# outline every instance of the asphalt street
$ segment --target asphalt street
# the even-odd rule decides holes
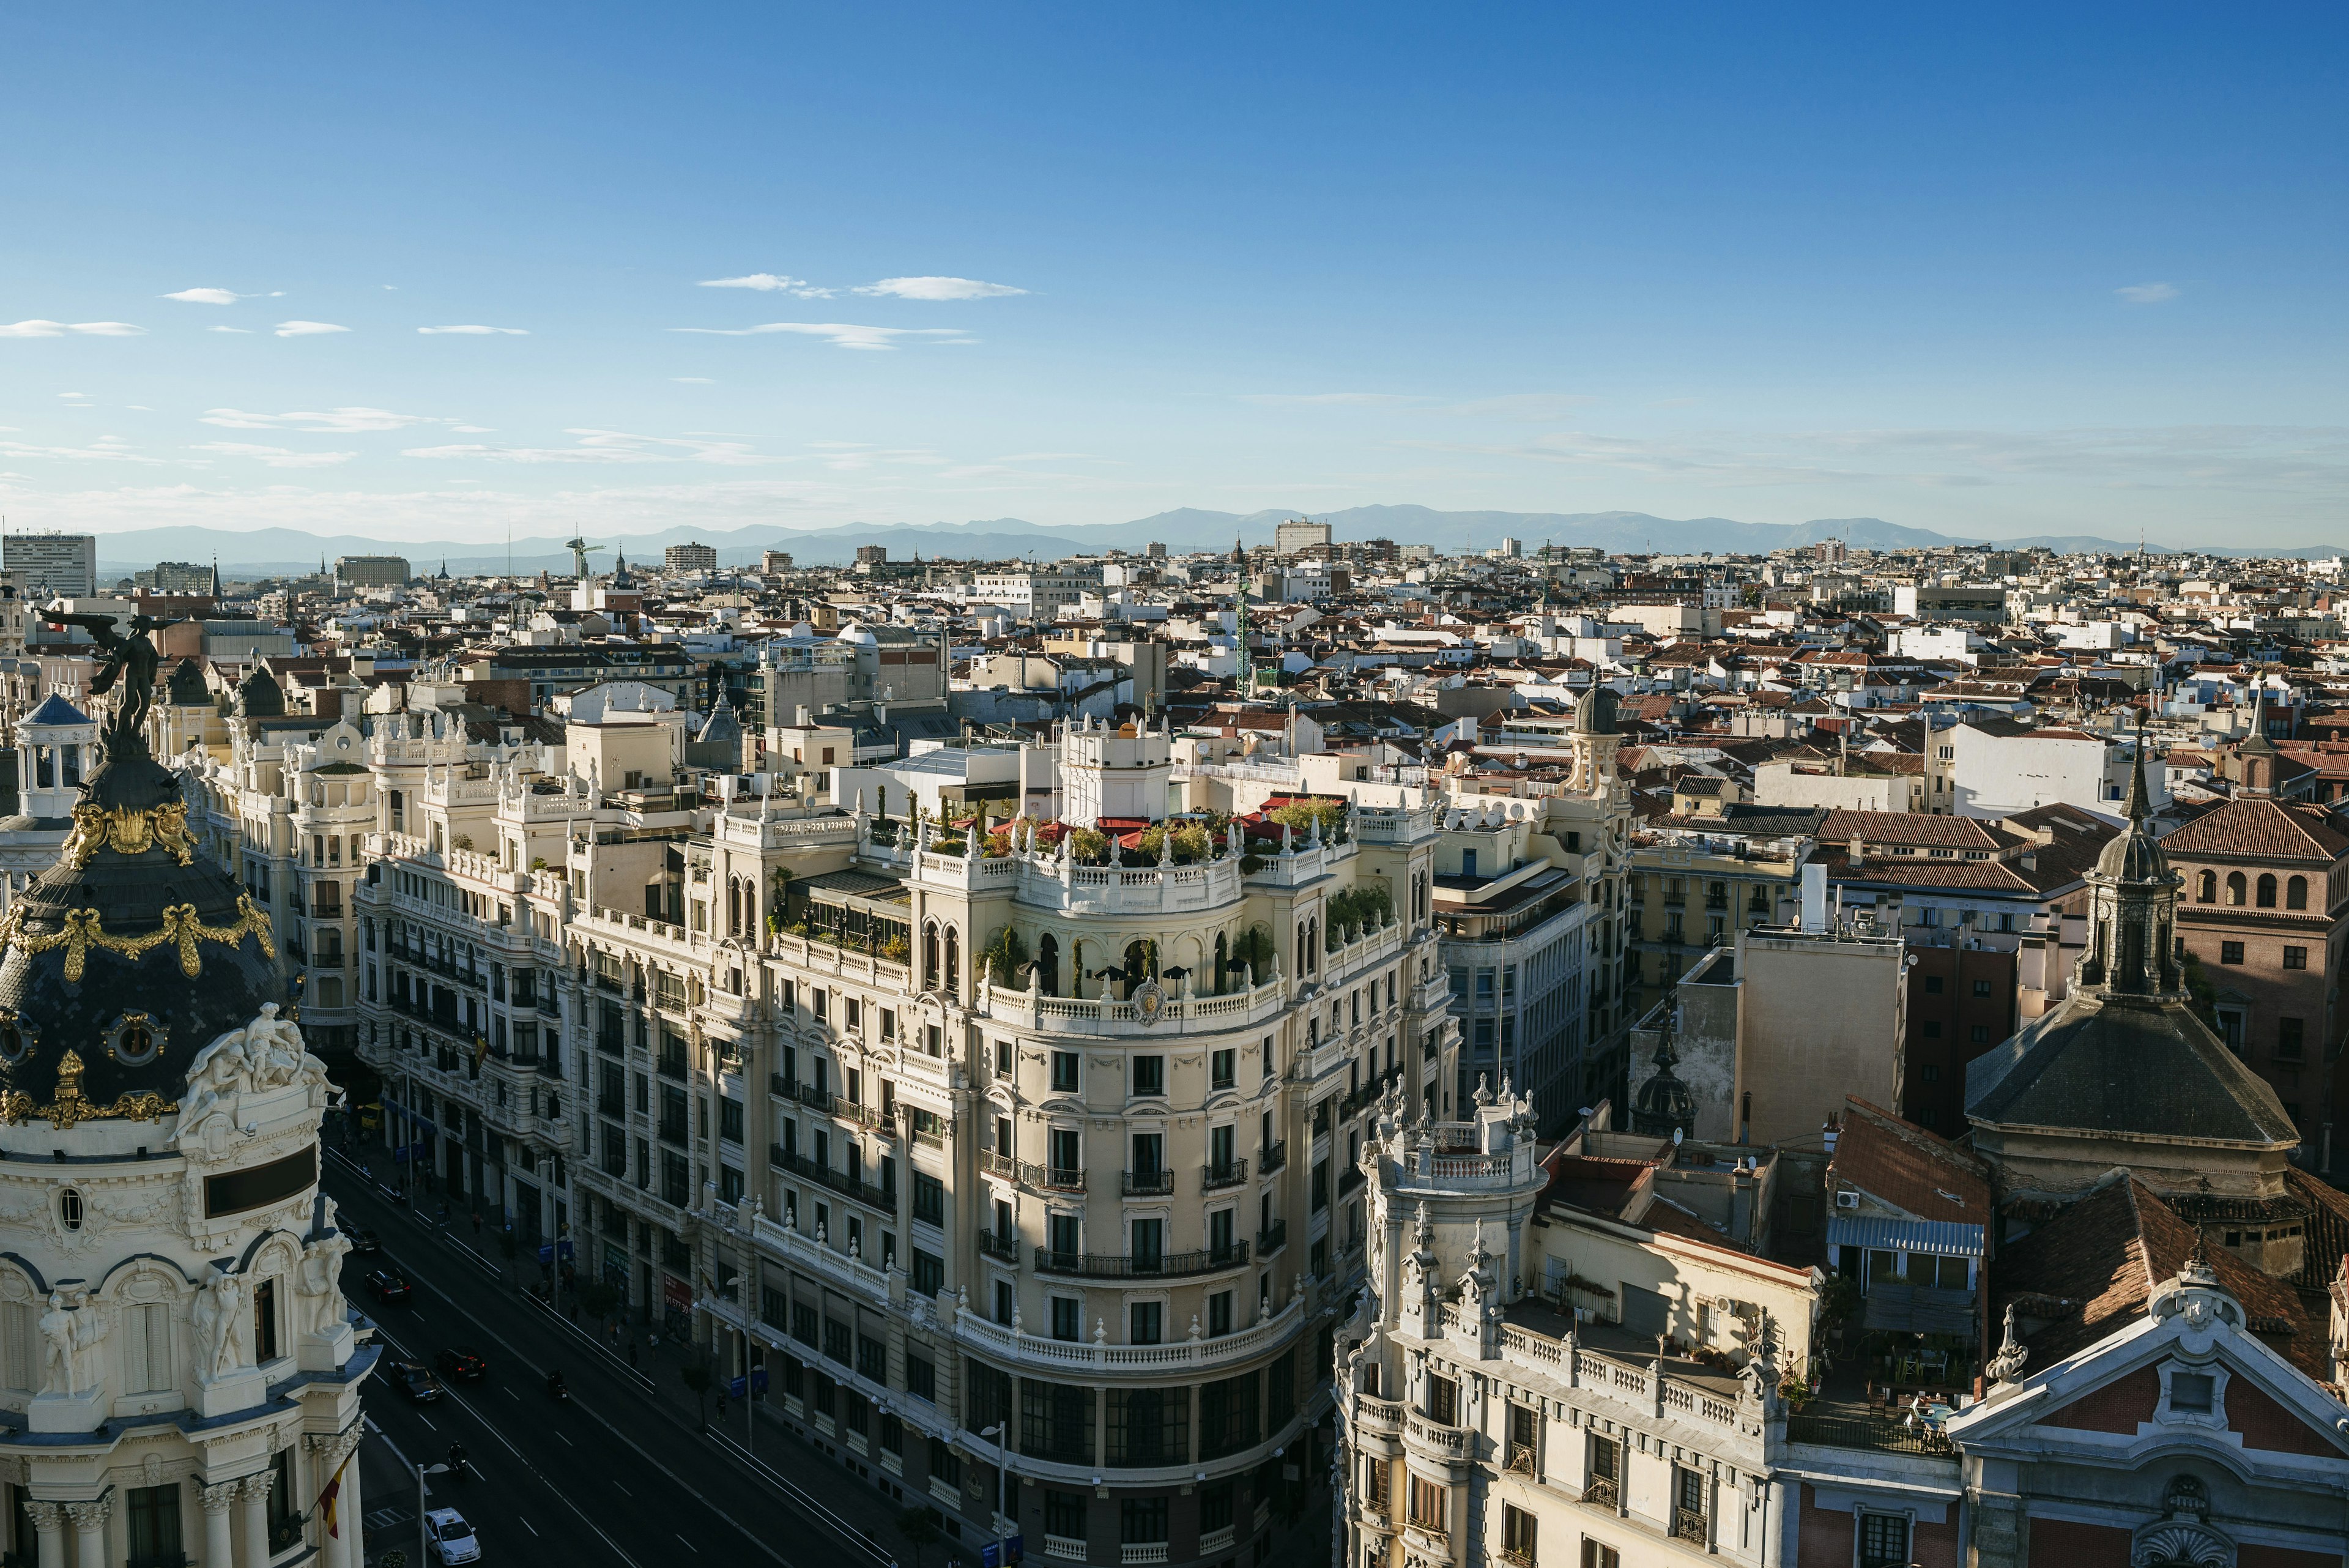
[[[485,1566],[510,1563],[577,1568],[616,1562],[631,1568],[679,1568],[698,1557],[779,1568],[887,1564],[897,1545],[876,1551],[856,1540],[828,1505],[794,1498],[781,1476],[698,1430],[691,1413],[657,1397],[647,1380],[524,1296],[493,1259],[480,1259],[378,1191],[337,1158],[329,1161],[326,1185],[348,1220],[378,1232],[383,1251],[347,1261],[345,1291],[378,1324],[387,1360],[431,1364],[440,1349],[465,1346],[488,1360],[489,1376],[470,1385],[444,1378],[442,1400],[418,1406],[398,1393],[382,1369],[367,1383],[364,1401],[370,1430],[361,1451],[367,1554],[372,1563],[394,1548],[405,1552],[410,1568],[438,1568],[430,1558],[419,1564],[417,1465],[444,1464],[451,1443],[466,1449],[465,1476],[428,1475],[426,1508],[456,1507],[477,1530]],[[416,1288],[408,1303],[377,1303],[360,1283],[377,1267],[392,1267]],[[801,1478],[844,1507],[841,1475],[810,1459],[815,1473]],[[574,1397],[558,1405],[544,1391],[545,1373],[559,1366]],[[890,1510],[877,1496],[856,1511],[877,1523]],[[947,1554],[932,1546],[928,1561],[942,1563]]]

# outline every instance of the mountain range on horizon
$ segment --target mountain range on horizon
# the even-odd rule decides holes
[[[657,562],[667,545],[693,542],[714,545],[721,566],[754,566],[764,549],[787,549],[801,565],[845,564],[860,545],[885,545],[894,558],[1036,559],[1159,544],[1176,554],[1270,542],[1276,524],[1304,515],[1330,524],[1340,543],[1384,537],[1454,553],[1492,548],[1505,537],[1520,538],[1528,553],[1546,544],[1598,547],[1609,553],[1764,553],[1837,538],[1861,548],[1894,549],[1985,544],[2082,553],[2134,554],[2137,543],[2084,535],[2007,538],[1949,535],[1869,517],[1819,519],[1788,524],[1746,523],[1721,517],[1668,519],[1634,512],[1558,514],[1495,511],[1444,511],[1410,504],[1380,504],[1319,513],[1273,508],[1241,514],[1183,507],[1119,524],[1051,525],[1009,518],[923,524],[846,524],[809,530],[766,524],[717,532],[678,527],[645,534],[585,535],[607,548],[594,558],[605,570],[616,556]],[[560,539],[518,538],[507,548],[485,552],[478,541],[394,542],[350,535],[316,535],[286,527],[245,531],[169,527],[99,535],[99,576],[109,583],[165,560],[218,561],[223,574],[244,578],[304,574],[343,555],[403,556],[419,576],[446,568],[455,576],[571,571],[572,556]],[[2340,553],[2338,545],[2313,545],[2282,549],[2208,547],[2216,556],[2318,558]]]

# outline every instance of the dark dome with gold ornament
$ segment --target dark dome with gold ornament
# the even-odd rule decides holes
[[[141,735],[158,661],[137,621],[130,635],[98,638],[109,658],[91,691],[102,694],[127,675],[102,742],[104,759],[82,785],[71,832],[56,863],[13,902],[0,928],[0,1123],[47,1120],[61,1127],[101,1117],[156,1118],[174,1109],[195,1054],[214,1038],[249,1023],[266,1002],[284,1001],[268,919],[228,877],[195,854],[178,778],[154,762]]]

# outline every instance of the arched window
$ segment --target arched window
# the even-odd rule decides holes
[[[939,932],[936,922],[925,924],[923,940],[923,973],[925,989],[936,990],[939,975]]]
[[[2246,901],[2247,885],[2245,877],[2240,872],[2230,873],[2227,881],[2227,902],[2230,906],[2241,907]]]
[[[948,925],[945,929],[944,942],[945,950],[944,989],[948,995],[959,996],[959,955],[957,929]]]
[[[2297,875],[2291,877],[2286,886],[2285,906],[2288,909],[2303,910],[2307,909],[2308,887],[2306,877]]]
[[[2206,904],[2216,903],[2218,897],[2218,879],[2215,872],[2206,869],[2199,874],[2197,897],[2199,902]]]
[[[1216,995],[1225,992],[1227,963],[1227,942],[1226,935],[1218,932],[1215,943],[1215,963],[1213,991]]]
[[[1059,996],[1059,955],[1056,937],[1049,932],[1040,938],[1038,949],[1037,970],[1041,994]]]
[[[2273,909],[2277,907],[2278,884],[2274,874],[2262,873],[2258,878],[2256,889],[2256,903],[2258,908]]]

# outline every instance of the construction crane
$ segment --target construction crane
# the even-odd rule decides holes
[[[589,576],[589,565],[587,557],[590,553],[605,551],[610,547],[588,545],[582,537],[575,537],[566,543],[565,546],[573,553],[574,559],[574,576],[583,583]]]

